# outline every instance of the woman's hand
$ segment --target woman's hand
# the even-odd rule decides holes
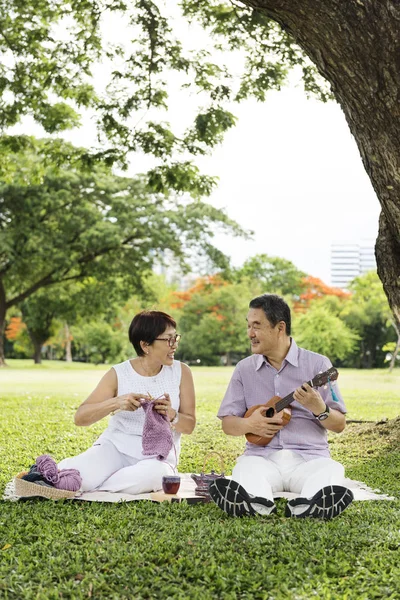
[[[116,397],[115,401],[117,405],[113,412],[122,410],[125,411],[134,411],[140,408],[143,400],[148,401],[152,398],[147,395],[135,393],[124,394]]]
[[[177,413],[177,411],[171,407],[171,402],[170,397],[168,393],[164,393],[160,398],[155,399],[155,404],[154,409],[160,414],[168,416],[169,421],[173,420]]]

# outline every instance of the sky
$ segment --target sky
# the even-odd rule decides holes
[[[239,121],[236,127],[228,133],[223,143],[204,164],[204,169],[219,176],[219,185],[210,200],[218,207],[225,207],[229,215],[244,227],[254,231],[254,239],[249,241],[218,239],[219,247],[231,255],[234,264],[241,264],[247,257],[260,253],[287,258],[299,268],[330,283],[330,249],[333,242],[368,243],[373,246],[378,231],[379,203],[362,163],[355,141],[350,132],[341,108],[333,101],[325,104],[313,99],[309,100],[301,89],[292,86],[282,91],[270,93],[266,102],[262,104],[250,100],[236,109]]]
[[[255,232],[251,241],[219,235],[214,240],[216,245],[230,256],[234,265],[239,266],[249,257],[262,253],[289,259],[301,270],[330,283],[330,249],[333,242],[374,244],[378,229],[379,203],[362,163],[357,147],[338,104],[333,101],[323,103],[306,97],[299,82],[293,76],[288,86],[279,91],[270,91],[264,104],[251,99],[230,107],[238,119],[237,125],[227,133],[223,143],[212,151],[212,155],[194,159],[202,172],[219,178],[219,184],[208,201],[223,209],[245,229]],[[178,90],[176,82],[171,81],[171,104],[168,117],[174,128],[191,123],[198,100]],[[88,118],[84,118],[82,128],[69,132],[64,132],[63,137],[78,145],[91,145],[95,139],[95,128]],[[179,35],[198,44],[204,42],[204,33],[179,21]],[[144,156],[134,155],[128,176],[152,167],[152,161]],[[41,128],[28,119],[17,130],[39,136],[44,134]],[[121,22],[108,20],[106,33],[112,39],[116,32],[123,39]],[[104,67],[100,67],[96,75],[98,87],[103,85]]]

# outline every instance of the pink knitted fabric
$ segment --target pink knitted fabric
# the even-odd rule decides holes
[[[161,460],[165,459],[168,455],[173,445],[173,440],[171,428],[167,416],[159,414],[154,408],[156,401],[147,401],[142,403],[142,407],[145,412],[145,420],[143,428],[142,441],[143,455],[152,455],[157,454],[157,458]]]

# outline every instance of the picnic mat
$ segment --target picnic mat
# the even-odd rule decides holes
[[[196,485],[189,473],[180,474],[181,478],[181,485],[179,491],[176,495],[166,495],[162,491],[135,495],[125,493],[98,491],[79,493],[79,491],[73,500],[79,500],[95,502],[110,502],[112,503],[142,500],[148,500],[156,502],[168,501],[173,502],[187,501],[189,503],[195,503],[202,502],[203,498],[195,495],[195,489]],[[362,482],[346,478],[343,484],[353,491],[355,501],[378,500],[395,500],[396,498],[383,493],[377,489],[372,489]],[[3,499],[15,501],[19,499],[15,492],[14,479],[7,484],[4,492]],[[276,497],[280,497],[289,499],[297,497],[298,494],[287,492],[280,492],[273,495]]]

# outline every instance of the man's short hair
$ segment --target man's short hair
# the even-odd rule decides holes
[[[281,321],[284,321],[286,325],[286,334],[290,336],[291,330],[291,313],[288,305],[283,298],[275,294],[268,294],[266,293],[251,300],[249,304],[249,308],[261,308],[264,312],[270,324],[274,327]]]
[[[155,340],[156,338],[163,334],[167,327],[170,326],[176,328],[176,321],[169,315],[161,311],[145,310],[134,316],[129,328],[129,339],[133,346],[138,356],[143,356],[144,352],[140,344],[141,340],[151,345]]]

